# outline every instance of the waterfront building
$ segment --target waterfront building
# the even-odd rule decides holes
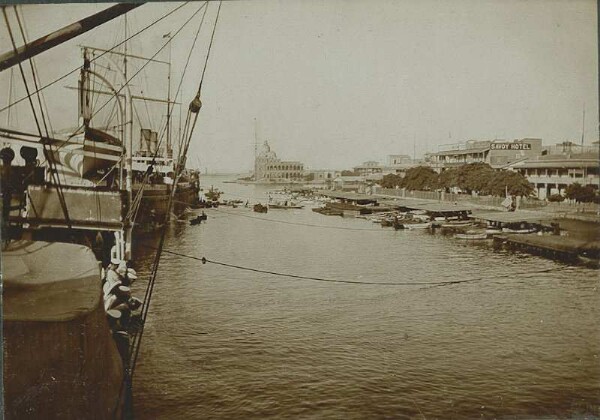
[[[590,146],[581,146],[566,142],[545,148],[541,155],[511,165],[510,169],[518,171],[532,183],[539,199],[545,199],[553,194],[563,194],[568,186],[575,183],[582,185],[600,185],[599,171],[600,161],[598,144]]]
[[[384,166],[378,162],[374,161],[367,161],[360,165],[353,167],[354,173],[362,176],[367,175],[378,173],[382,173]]]
[[[436,153],[429,154],[430,163],[431,167],[439,173],[446,169],[472,163],[486,163],[495,168],[505,168],[512,164],[540,155],[542,151],[542,140],[538,138],[525,138],[520,140],[508,141],[497,140],[491,141],[479,141],[471,140],[464,143],[460,143],[445,145],[441,146],[441,150]]]
[[[333,180],[341,175],[341,171],[326,169],[321,169],[319,170],[306,170],[304,174],[306,178],[313,182],[324,183],[332,182]]]
[[[386,163],[387,167],[392,167],[400,165],[409,164],[413,163],[413,159],[409,156],[404,154],[392,154],[387,156]]]
[[[403,177],[406,175],[406,171],[411,168],[418,166],[423,163],[418,163],[409,156],[407,155],[388,155],[386,161],[386,166],[383,167],[382,173],[385,175],[390,174],[394,174]]]
[[[284,161],[278,158],[275,152],[272,151],[267,141],[264,142],[263,149],[259,155],[255,157],[255,170],[254,181],[261,181],[278,182],[301,181],[304,179],[304,164],[298,161]]]
[[[365,176],[339,176],[333,180],[333,189],[340,191],[351,191],[360,193],[364,192],[367,185]]]

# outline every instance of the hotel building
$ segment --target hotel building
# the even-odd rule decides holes
[[[441,146],[441,150],[436,153],[431,153],[429,156],[431,167],[439,173],[446,169],[472,163],[486,163],[495,168],[504,168],[516,162],[525,160],[541,154],[542,148],[542,139],[526,138],[509,142],[500,140],[488,141],[477,141],[473,140],[463,143],[459,143]]]

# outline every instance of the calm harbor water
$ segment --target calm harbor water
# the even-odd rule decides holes
[[[164,253],[134,383],[136,418],[480,418],[598,418],[600,414],[600,309],[598,270],[568,266],[534,256],[507,253],[426,232],[383,229],[365,220],[321,216],[308,208],[256,214],[249,209],[230,207],[206,210],[209,222],[198,227],[176,222],[169,229],[166,250],[242,266],[315,277],[372,282],[436,282],[472,278],[473,282],[443,286],[358,285],[320,282],[280,277],[210,264]],[[223,178],[204,178],[204,186],[213,185],[229,193],[225,198],[265,202],[266,187],[222,184]],[[136,264],[146,267],[150,252],[141,250]]]

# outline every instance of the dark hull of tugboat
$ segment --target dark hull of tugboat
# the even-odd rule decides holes
[[[100,266],[90,248],[81,245],[21,240],[12,243],[3,249],[4,290],[3,296],[4,394],[4,419],[92,418],[105,419],[120,418],[123,411],[123,363],[107,322],[101,294]]]
[[[148,185],[144,187],[143,193],[139,209],[137,214],[135,228],[136,232],[149,232],[160,228],[164,223],[171,191],[170,185],[159,184],[157,185]],[[199,189],[192,184],[180,183],[175,193],[172,209],[173,215],[178,218],[185,213],[186,209],[199,207]],[[135,197],[139,190],[134,184],[133,195]]]

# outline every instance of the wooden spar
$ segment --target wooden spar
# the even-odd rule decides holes
[[[163,99],[136,95],[131,95],[131,98],[135,100],[142,100],[150,102],[165,103],[175,104],[179,105],[182,103],[173,101],[168,101]],[[114,92],[100,90],[94,89],[88,89],[89,92],[94,93],[100,94],[104,95],[115,96]],[[63,86],[67,89],[74,90],[79,90],[79,87],[71,86]],[[125,94],[118,94],[119,97],[125,97]]]
[[[0,55],[0,71],[7,69],[19,63],[67,41],[111,20],[128,12],[140,6],[145,3],[129,4],[121,3],[73,23],[38,39],[18,48],[17,51],[11,51]]]

